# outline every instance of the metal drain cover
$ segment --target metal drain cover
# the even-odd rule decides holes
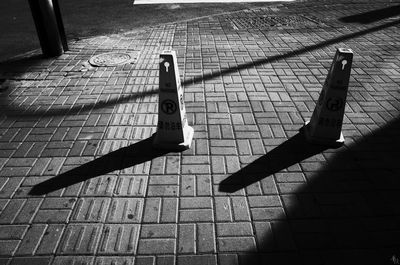
[[[236,30],[255,29],[264,29],[294,27],[292,28],[297,28],[300,26],[311,26],[319,23],[314,19],[308,18],[301,16],[294,15],[284,16],[276,16],[265,16],[243,17],[238,17],[229,19],[233,28]]]
[[[138,53],[130,53],[114,52],[110,52],[108,53],[104,53],[96,55],[89,59],[89,63],[93,66],[114,66],[133,62],[137,59]]]

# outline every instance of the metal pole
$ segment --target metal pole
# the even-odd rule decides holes
[[[58,2],[58,0],[52,0],[54,9],[54,11],[58,27],[58,28],[64,51],[68,51],[69,50],[67,42],[67,40],[63,23],[60,8]]]
[[[63,47],[54,10],[52,0],[28,0],[31,8],[32,15],[34,19],[36,28],[41,46],[43,54],[50,57],[55,56],[60,56],[63,52]]]

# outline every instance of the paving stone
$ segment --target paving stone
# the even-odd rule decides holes
[[[263,178],[260,182],[263,192],[265,195],[278,194],[278,192],[275,180],[274,179],[270,177]]]
[[[4,225],[0,227],[0,240],[9,239],[22,239],[23,236],[27,228],[27,226],[25,225]]]
[[[17,189],[21,183],[22,182],[22,178],[18,177],[11,177],[13,178],[7,177],[0,177],[1,188],[0,191],[0,198],[11,198],[13,194]]]
[[[196,225],[194,224],[180,224],[179,226],[178,245],[178,249],[177,251],[179,254],[184,253],[195,253],[196,247]]]
[[[281,207],[269,207],[267,208],[252,208],[251,211],[253,220],[273,220],[286,219],[286,216],[283,208]]]
[[[249,210],[248,203],[245,198],[239,197],[233,197],[232,199],[233,219],[236,221],[249,221],[250,219],[250,214]]]
[[[220,222],[223,221],[233,221],[233,217],[231,201],[229,197],[217,197],[215,198],[216,216],[216,220]]]
[[[133,265],[135,261],[135,258],[133,257],[117,257],[101,256],[97,256],[95,261],[94,264],[97,265],[113,265],[111,264],[120,265]]]
[[[205,175],[207,176],[201,175],[196,175],[195,177],[196,183],[195,181],[196,195],[199,196],[208,196],[212,195],[212,187],[211,182],[212,184],[211,177],[212,176]],[[185,179],[186,177],[187,176],[182,176],[182,179]]]
[[[114,194],[117,196],[134,196],[143,197],[146,195],[146,191],[148,178],[145,176],[122,176],[117,179],[115,186]]]
[[[36,254],[55,254],[57,248],[66,225],[64,224],[48,224],[40,240],[40,243],[37,245]],[[25,236],[28,240],[32,241],[32,238]]]
[[[147,192],[148,196],[160,197],[158,196],[177,196],[178,194],[178,185],[176,184],[158,185],[153,185],[149,184],[147,189],[149,190]]]
[[[9,200],[8,202],[3,208],[1,213],[0,214],[0,223],[3,224],[11,224],[16,217],[21,208],[22,208],[25,201],[26,200],[20,199]]]
[[[146,198],[145,202],[145,206],[143,216],[143,222],[149,223],[168,222],[176,222],[178,214],[178,200],[174,198],[166,198],[162,199],[160,198]]]
[[[150,173],[153,174],[161,174],[165,173],[166,167],[166,157],[158,157],[154,159],[153,159],[151,164]]]
[[[76,203],[77,205],[74,209],[74,213],[72,214],[71,221],[74,222],[100,222],[105,220],[107,212],[110,202],[110,198],[101,198],[83,198],[79,199]]]
[[[156,260],[156,263],[162,265],[174,265],[176,264],[175,259],[176,261],[175,256],[171,255],[167,255],[169,256],[158,256]]]
[[[101,231],[101,226],[97,224],[74,224],[68,226],[65,231],[60,243],[57,253],[76,255],[77,254],[94,254],[98,243]]]
[[[53,257],[15,257],[17,258],[13,258],[12,262],[9,264],[17,265],[30,264],[35,265],[39,265],[44,264],[42,265],[51,264],[52,258]]]
[[[156,257],[154,256],[137,256],[135,260],[135,265],[139,264],[140,265],[154,265],[156,261]]]
[[[231,236],[232,237],[237,235],[238,236],[252,236],[253,234],[253,230],[251,224],[252,223],[217,223],[217,233],[218,237],[227,237]]]
[[[34,225],[29,227],[27,232],[24,237],[16,253],[18,255],[33,255],[38,245],[40,239],[44,233],[45,229],[46,229],[46,225]]]
[[[186,264],[201,265],[207,264],[208,265],[214,265],[218,264],[217,261],[217,257],[214,255],[186,255],[182,256],[179,256],[177,260],[177,264],[180,265]]]
[[[99,245],[99,253],[104,254],[129,254],[127,253],[136,254],[137,245],[139,234],[139,225],[129,225],[111,224],[107,225],[103,228],[102,235]]]
[[[149,225],[142,225],[141,230],[140,238],[175,238],[176,236],[176,225],[168,224],[153,224]]]
[[[202,198],[195,197],[193,198],[181,198],[180,204],[179,217],[180,222],[193,222],[208,221],[212,221],[213,219],[212,201],[211,198],[204,197]]]
[[[34,223],[53,223],[66,222],[68,221],[71,214],[71,210],[62,210],[58,209],[56,210],[53,209],[49,210],[39,210],[36,214],[34,219],[33,220]]]
[[[5,167],[30,167],[34,165],[35,159],[33,158],[15,158],[13,159],[8,161],[5,165]]]
[[[238,265],[238,259],[237,255],[233,254],[219,254],[218,257],[218,264],[225,265],[231,264],[232,265]]]
[[[19,240],[0,240],[0,244],[2,245],[2,248],[0,248],[0,255],[5,256],[10,256],[14,255],[15,252],[20,242]]]
[[[170,176],[151,176],[149,181],[149,185],[178,185],[179,181],[179,180],[177,176],[172,176],[172,175]]]
[[[137,223],[141,221],[143,210],[143,199],[129,198],[114,198],[111,202],[110,210],[107,217],[107,222],[124,223]]]
[[[175,254],[176,252],[176,240],[174,239],[141,239],[139,240],[138,253],[141,254]]]
[[[55,256],[53,263],[51,264],[60,265],[65,265],[69,264],[74,265],[88,265],[92,264],[94,257],[86,256],[57,256],[56,258]]]
[[[224,156],[217,156],[213,155],[211,158],[211,170],[213,174],[222,174],[226,173],[226,169]]]
[[[250,208],[255,208],[260,207],[258,208],[267,207],[277,207],[282,206],[282,204],[279,196],[275,195],[269,195],[267,196],[249,196],[248,199]]]
[[[0,258],[0,264],[3,265],[7,265],[11,259],[9,258]]]
[[[398,195],[396,136],[398,111],[399,64],[397,59],[398,29],[393,17],[365,24],[344,22],[341,18],[396,5],[381,0],[362,3],[338,1],[282,3],[194,19],[189,21],[161,24],[147,30],[81,39],[69,44],[71,49],[58,58],[38,61],[33,65],[10,65],[7,71],[12,87],[9,94],[0,94],[0,99],[11,100],[0,117],[0,243],[1,264],[51,263],[56,264],[195,264],[369,264],[390,263],[398,245],[397,203]],[[125,168],[116,168],[111,172],[38,196],[29,194],[33,186],[67,171],[150,137],[156,130],[158,103],[158,83],[160,50],[172,48],[177,51],[189,124],[195,128],[195,134],[191,149],[181,153],[168,153]],[[233,192],[220,191],[221,182],[262,156],[272,155],[276,148],[287,148],[305,120],[310,119],[331,66],[336,45],[353,49],[354,55],[342,131],[347,141],[342,148],[328,150],[292,161],[283,168]],[[91,54],[116,50],[140,50],[139,59],[133,64],[80,70]],[[305,16],[309,21],[290,26],[269,24],[264,21],[293,19]]]
[[[182,222],[206,222],[213,221],[214,219],[213,214],[213,210],[211,209],[198,209],[190,210],[184,209],[186,210],[180,210],[179,213],[179,221]]]
[[[113,194],[113,192],[117,177],[115,176],[111,176],[107,175],[109,176],[103,176],[91,179],[85,182],[81,191],[81,195],[84,196],[109,196]]]
[[[220,237],[222,238],[218,238],[218,251],[221,252],[237,252],[244,251],[249,252],[256,251],[256,245],[255,241],[253,237]]]
[[[68,198],[48,198],[44,199],[40,207],[40,209],[72,209],[77,199],[69,197],[71,198],[66,197]]]
[[[194,197],[190,198],[188,197],[186,198],[181,198],[180,201],[180,208],[183,209],[203,208],[207,209],[208,208],[212,208],[212,198],[208,197]]]

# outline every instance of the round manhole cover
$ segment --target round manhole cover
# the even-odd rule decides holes
[[[113,66],[122,64],[130,62],[136,58],[130,54],[126,53],[116,52],[112,52],[108,53],[105,53],[93,56],[94,57],[90,58],[89,63],[94,66]]]

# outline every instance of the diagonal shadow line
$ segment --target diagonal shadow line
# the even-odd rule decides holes
[[[158,94],[158,89],[153,89],[153,90],[136,93],[123,96],[105,101],[101,101],[96,103],[77,105],[72,107],[68,107],[52,109],[48,109],[44,110],[42,109],[34,110],[30,113],[29,111],[16,106],[5,105],[1,105],[1,98],[0,101],[0,106],[4,107],[3,108],[3,113],[11,117],[47,117],[71,115],[74,114],[81,113],[119,104],[125,103],[135,99],[142,98],[153,95]]]
[[[29,193],[29,195],[43,195],[75,184],[86,180],[92,178],[106,174],[116,170],[120,170],[149,161],[157,157],[159,157],[168,153],[168,151],[156,149],[152,147],[153,136],[151,137],[129,146],[119,149],[92,161],[45,181],[34,186]]]
[[[8,76],[7,72],[8,74],[12,68],[13,69],[17,68],[18,70],[16,74],[20,74],[27,71],[28,69],[37,65],[40,63],[47,61],[43,54],[35,54],[31,55],[29,51],[27,54],[23,54],[21,59],[20,56],[19,56],[5,60],[5,61],[0,62],[0,76],[7,78],[13,78],[11,77],[16,75]],[[25,57],[28,56],[30,57]]]
[[[261,157],[224,180],[220,184],[219,191],[233,193],[275,173],[292,165],[321,152],[327,149],[327,146],[309,144],[306,140],[303,130],[300,131],[300,132],[265,155]]]
[[[388,18],[399,15],[400,13],[400,5],[396,5],[398,6],[392,6],[385,8],[371,11],[354,15],[343,17],[339,19],[339,21],[347,23],[356,23],[367,24],[371,23]]]
[[[241,70],[252,67],[274,62],[283,59],[298,55],[331,45],[337,43],[358,37],[377,31],[391,27],[400,24],[400,20],[396,20],[396,21],[373,27],[357,32],[341,36],[312,45],[299,49],[284,54],[271,56],[265,59],[256,60],[256,61],[238,65],[235,67],[215,72],[192,78],[192,79],[186,80],[181,84],[188,85],[198,83],[202,81],[212,79],[216,77],[236,72],[236,71]]]

